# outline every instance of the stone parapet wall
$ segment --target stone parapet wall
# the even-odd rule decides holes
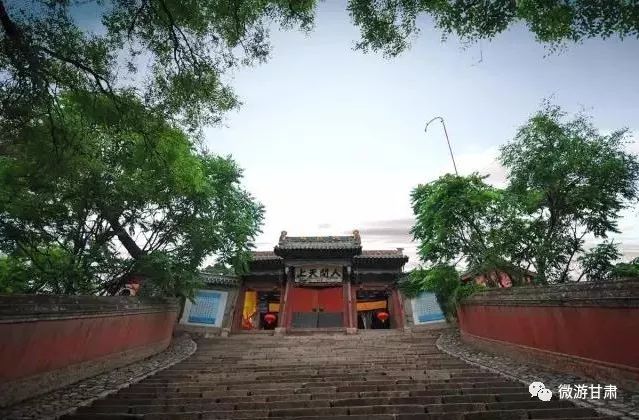
[[[123,297],[22,295],[0,295],[0,384],[0,406],[5,406],[145,358],[164,350],[170,343],[179,308],[177,300],[167,299]]]
[[[639,279],[629,279],[624,281],[517,287],[508,289],[493,289],[478,293],[465,300],[458,310],[459,327],[464,340],[484,349],[503,354],[529,362],[534,362],[549,368],[635,389],[639,389]]]
[[[526,306],[581,306],[604,307],[632,307],[639,308],[639,279],[625,279],[614,281],[568,283],[545,286],[526,286],[507,288],[492,288],[476,293],[464,301],[464,305]]]

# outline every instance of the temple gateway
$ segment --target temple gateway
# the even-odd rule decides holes
[[[182,317],[182,324],[195,327],[212,327],[234,333],[275,330],[280,333],[303,331],[343,331],[351,333],[367,329],[391,329],[444,320],[433,293],[425,293],[414,299],[406,299],[398,289],[398,283],[404,276],[404,266],[409,261],[402,248],[387,250],[363,250],[359,233],[356,229],[351,236],[294,237],[283,231],[273,251],[253,251],[247,274],[239,277],[202,273],[208,288],[197,291],[195,303],[186,302]]]

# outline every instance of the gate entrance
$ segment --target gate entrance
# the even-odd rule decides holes
[[[292,287],[289,299],[292,317],[291,324],[292,328],[331,328],[344,326],[344,310],[343,287],[334,287],[319,288],[311,287]]]

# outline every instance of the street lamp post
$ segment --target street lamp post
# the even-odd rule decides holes
[[[444,120],[441,116],[437,116],[426,123],[424,131],[426,134],[428,126],[435,120],[440,120],[442,124],[447,142],[451,157],[455,171],[456,175],[458,175],[458,173],[451,146],[447,132]]]

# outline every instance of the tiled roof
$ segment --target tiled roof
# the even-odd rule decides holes
[[[360,255],[355,256],[355,258],[368,258],[372,259],[377,258],[406,258],[401,249],[394,250],[363,250]]]
[[[281,257],[276,255],[273,251],[252,251],[251,253],[253,262],[254,261],[260,261],[275,260],[279,260],[283,259]]]
[[[214,285],[235,286],[239,286],[239,278],[235,276],[208,272],[202,271],[204,272],[200,272],[200,276],[206,285]]]
[[[281,239],[277,247],[280,249],[352,249],[361,247],[355,236],[336,236],[302,237],[288,237],[288,236]]]
[[[485,273],[477,271],[468,270],[460,274],[460,280],[467,280],[471,278],[486,274],[490,271],[504,271],[497,268],[493,270],[489,270]],[[538,274],[534,271],[528,270],[518,267],[510,267],[511,272],[518,272],[519,275],[527,276],[535,278]]]

